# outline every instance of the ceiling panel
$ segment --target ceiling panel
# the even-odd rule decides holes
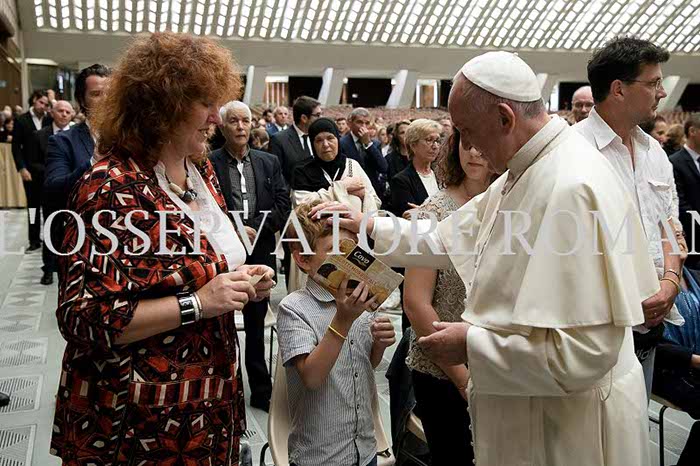
[[[632,34],[650,40],[676,54],[700,54],[700,0],[402,0],[25,0],[34,3],[35,28],[42,31],[77,31],[101,33],[127,33],[172,31],[234,39],[388,45],[444,47],[487,47],[526,50],[556,50],[591,51],[615,35]]]

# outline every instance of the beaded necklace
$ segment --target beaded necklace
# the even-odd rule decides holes
[[[183,202],[187,203],[191,202],[198,198],[198,193],[194,189],[193,184],[189,176],[189,173],[185,164],[186,178],[186,190],[184,190],[179,186],[171,181],[168,176],[164,170],[165,177],[168,182],[168,186],[172,192],[174,192]]]

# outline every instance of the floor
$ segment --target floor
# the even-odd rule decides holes
[[[0,466],[49,466],[61,464],[59,460],[49,455],[49,440],[51,435],[55,396],[64,344],[56,325],[54,314],[57,300],[57,286],[40,286],[41,269],[41,253],[37,251],[27,254],[19,253],[20,248],[26,246],[26,213],[18,210],[0,210],[0,391],[11,395],[11,405],[0,409]],[[666,416],[666,466],[675,464],[686,440],[692,419],[684,413],[668,409]],[[267,414],[248,406],[248,429],[246,439],[252,447],[254,464],[258,463],[259,453],[267,438]],[[388,386],[384,373],[393,352],[391,347],[375,373],[385,429],[389,429],[388,404]],[[652,423],[650,447],[654,465],[658,464],[658,427]],[[284,295],[284,288],[280,285],[273,296],[273,308]],[[660,407],[652,401],[649,413],[656,415]],[[400,318],[392,316],[395,326],[400,333]],[[271,459],[267,454],[267,462],[271,465]],[[246,384],[246,394],[250,390]]]

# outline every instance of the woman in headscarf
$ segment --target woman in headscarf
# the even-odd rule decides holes
[[[314,156],[296,166],[294,170],[291,183],[293,207],[316,200],[342,202],[364,212],[378,211],[382,205],[368,177],[358,162],[347,157],[339,151],[340,134],[336,123],[328,118],[319,118],[310,125],[307,136],[311,142]],[[292,263],[288,290],[290,293],[304,285],[306,276]]]

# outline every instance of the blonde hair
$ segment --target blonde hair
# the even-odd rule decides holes
[[[309,214],[313,208],[321,203],[320,199],[301,204],[295,208],[294,212],[298,219],[302,230],[301,232],[311,248],[313,249],[319,239],[332,235],[332,225],[327,222],[327,217],[322,217],[319,219],[312,218]],[[298,239],[299,235],[292,222],[288,228],[285,236],[289,239]],[[294,242],[289,244],[292,249],[301,247],[300,242]]]
[[[409,154],[409,159],[413,158],[414,154],[411,146],[414,145],[434,131],[435,132],[442,133],[442,125],[435,121],[422,118],[421,119],[417,119],[411,123],[407,129],[404,137],[405,141],[405,144]]]

